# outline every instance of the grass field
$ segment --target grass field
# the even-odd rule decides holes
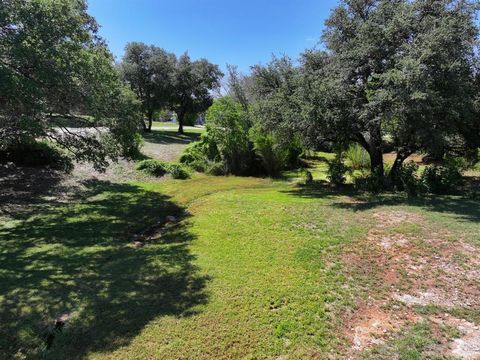
[[[341,358],[404,359],[469,357],[479,355],[475,347],[480,342],[480,273],[480,201],[454,196],[413,199],[391,194],[373,197],[358,193],[349,187],[334,189],[320,183],[307,187],[295,182],[296,174],[292,172],[282,180],[196,175],[190,180],[111,182],[106,180],[83,179],[80,185],[60,196],[44,191],[11,192],[0,216],[0,358],[95,359],[310,359]],[[183,146],[201,131],[191,129],[183,138],[162,127],[145,138],[154,158],[156,146]],[[135,245],[136,235],[157,222],[162,222],[141,248]],[[324,178],[325,161],[321,158],[312,163],[316,180]],[[181,219],[174,224],[162,225],[167,215]],[[65,324],[61,330],[53,329],[60,319]],[[60,186],[55,178],[51,185]]]

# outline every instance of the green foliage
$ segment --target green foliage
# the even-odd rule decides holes
[[[206,172],[211,163],[216,163],[220,161],[220,155],[216,144],[208,133],[203,133],[199,141],[193,142],[187,146],[182,155],[180,159],[180,162],[187,165],[196,171],[201,172]]]
[[[251,134],[255,152],[262,162],[262,164],[268,175],[273,176],[278,176],[282,170],[286,167],[287,162],[288,150],[284,148],[280,142],[278,141],[273,133],[265,133],[257,128],[253,128]]]
[[[443,164],[439,165],[436,164],[426,167],[422,175],[422,180],[429,192],[436,194],[446,194],[455,191],[462,182],[462,173],[466,168],[466,161],[461,158],[448,158]]]
[[[172,92],[173,91],[171,78],[175,68],[176,59],[175,55],[167,52],[163,49],[153,46],[148,46],[142,43],[136,42],[127,44],[124,57],[119,67],[122,76],[124,80],[131,88],[140,100],[142,105],[142,111],[149,123],[142,122],[143,129],[149,131],[151,130],[153,118],[156,112],[167,106]]]
[[[174,179],[183,179],[181,180],[187,179],[191,177],[191,172],[189,168],[181,164],[169,164],[167,171]]]
[[[143,160],[138,163],[137,166],[137,170],[141,170],[151,175],[159,177],[164,175],[167,173],[167,169],[169,165],[168,163],[157,160],[151,159],[146,159],[148,160]]]
[[[205,171],[207,174],[215,176],[221,176],[229,174],[225,168],[225,165],[221,162],[207,162],[206,164]]]
[[[396,178],[396,182],[394,185],[398,191],[406,191],[408,195],[414,196],[418,195],[419,192],[423,192],[423,184],[421,180],[417,174],[419,167],[414,161],[404,164],[399,168],[397,177]]]
[[[282,134],[275,129],[271,130],[263,125],[267,124],[258,105],[258,98],[253,106],[249,105],[251,94],[247,94],[247,78],[239,76],[234,67],[229,67],[230,76],[229,81],[232,96],[227,96],[216,100],[206,113],[206,133],[202,142],[187,149],[181,161],[188,164],[201,171],[206,171],[207,167],[215,169],[215,173],[223,173],[241,175],[247,175],[265,173],[271,176],[278,176],[282,170],[299,165],[300,156],[304,150],[303,144],[298,136],[294,136],[290,133]]]
[[[190,112],[192,113],[187,113],[185,116],[183,125],[188,126],[194,126],[198,118],[199,114],[194,112]]]
[[[255,66],[252,72],[256,101],[252,106],[259,115],[263,128],[301,134],[305,144],[316,150],[328,142],[341,143],[356,142],[369,150],[371,167],[380,177],[384,177],[382,154],[388,145],[392,151],[408,153],[416,151],[444,154],[449,153],[464,154],[479,146],[480,138],[478,75],[478,52],[475,47],[478,39],[478,27],[475,19],[478,7],[475,2],[456,0],[441,1],[377,0],[373,1],[354,0],[340,2],[327,21],[322,39],[325,50],[307,50],[296,67],[289,58],[275,59],[265,66]]]
[[[328,173],[327,177],[329,181],[335,185],[343,185],[346,181],[346,173],[350,170],[344,163],[341,155],[338,153],[334,160],[333,160],[328,163]]]
[[[373,174],[369,172],[367,173],[363,172],[360,176],[355,176],[353,181],[355,188],[361,191],[364,191],[375,194],[380,192],[386,188],[386,182],[384,177],[377,174]]]
[[[113,65],[113,57],[98,34],[98,25],[86,11],[87,5],[85,0],[46,1],[42,0],[8,0],[2,2],[0,21],[0,52],[3,56],[0,65],[0,148],[8,148],[11,144],[32,142],[39,138],[47,138],[67,149],[78,161],[91,161],[98,168],[104,168],[107,164],[106,159],[118,157],[129,146],[136,131],[135,126],[139,119],[136,100],[122,84]],[[81,134],[73,132],[61,123],[59,119],[78,123],[91,130]],[[94,128],[103,129],[97,132]]]
[[[370,157],[367,151],[358,144],[353,144],[348,147],[348,149],[344,152],[344,156],[350,166],[352,170],[357,170],[369,168],[370,164]]]
[[[175,179],[187,179],[191,177],[191,173],[188,167],[184,165],[165,162],[163,161],[151,159],[147,159],[139,162],[137,166],[137,170],[143,171],[151,175],[159,177],[169,174]]]
[[[40,166],[47,167],[69,173],[73,170],[74,165],[72,159],[62,150],[53,144],[46,142],[24,142],[13,145],[0,151],[0,163],[12,162],[18,165],[25,166]]]
[[[171,92],[169,98],[169,108],[177,114],[177,119],[179,123],[179,132],[183,134],[183,125],[190,115],[204,112],[212,105],[213,101],[212,90],[217,89],[220,85],[220,81],[223,75],[218,66],[211,63],[204,59],[192,61],[188,54],[186,53],[179,57],[175,64],[175,68],[171,78],[172,83]]]
[[[239,103],[229,97],[224,97],[214,101],[213,105],[209,108],[206,114],[206,129],[209,140],[215,143],[220,159],[228,173],[240,175],[248,173],[251,167],[252,161],[252,148],[249,136],[249,130],[251,126],[250,120],[247,114]]]

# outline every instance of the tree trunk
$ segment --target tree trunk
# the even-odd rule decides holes
[[[148,130],[148,128],[146,124],[144,118],[143,120],[143,116],[141,120],[142,130],[145,132],[149,131]]]
[[[153,120],[153,112],[150,112],[148,115],[148,130],[146,131],[151,132]]]
[[[389,178],[392,183],[394,183],[398,176],[400,168],[402,167],[403,163],[413,152],[414,151],[406,150],[398,150],[396,158],[392,167],[389,174]]]
[[[179,113],[177,113],[177,119],[179,124],[178,133],[180,134],[184,134],[183,124],[184,122],[184,117],[185,115],[181,112]]]
[[[370,138],[368,144],[369,144],[370,152],[369,150],[371,161],[371,171],[372,175],[376,175],[379,179],[384,180],[384,167],[383,160],[382,141],[382,137],[381,130],[379,127],[375,127],[370,130]]]
[[[383,180],[384,174],[383,153],[382,152],[381,147],[373,146],[371,144],[370,149],[371,167],[371,171],[372,175],[376,175]]]

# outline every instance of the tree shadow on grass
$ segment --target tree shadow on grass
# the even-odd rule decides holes
[[[451,214],[457,217],[458,221],[467,221],[476,223],[480,222],[480,200],[467,198],[463,196],[443,195],[442,196],[434,195],[414,197],[409,197],[402,193],[387,193],[374,195],[355,190],[350,184],[336,189],[325,182],[317,182],[309,186],[305,185],[299,186],[290,191],[289,194],[305,198],[314,198],[331,199],[341,196],[349,196],[351,199],[347,201],[336,201],[331,205],[339,208],[348,209],[355,211],[365,211],[384,206],[389,206],[402,205],[419,207],[427,211]]]
[[[207,297],[204,288],[209,278],[201,275],[193,263],[195,259],[189,250],[189,242],[194,238],[189,230],[188,219],[183,209],[175,204],[167,196],[131,185],[92,181],[85,183],[86,192],[78,195],[77,201],[68,204],[48,202],[34,216],[22,214],[0,229],[0,353],[11,359],[16,352],[28,358],[42,357],[63,359],[68,358],[83,358],[90,351],[112,351],[127,344],[151,321],[162,316],[189,316],[198,311],[198,305],[206,303]],[[132,236],[156,221],[164,219],[166,215],[182,216],[186,219],[167,232],[161,240],[141,248],[132,247]],[[50,349],[46,349],[47,326],[62,315],[68,318],[65,328],[56,335]]]
[[[152,129],[152,131],[148,133],[144,133],[143,136],[146,141],[151,143],[168,145],[169,144],[188,144],[191,142],[196,141],[200,139],[200,133],[188,132],[183,133],[185,134],[180,134],[174,130],[156,130]]]

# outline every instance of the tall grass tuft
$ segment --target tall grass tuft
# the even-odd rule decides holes
[[[346,151],[344,155],[347,162],[350,166],[352,170],[357,170],[369,168],[370,164],[370,157],[367,151],[358,144],[351,144]]]

